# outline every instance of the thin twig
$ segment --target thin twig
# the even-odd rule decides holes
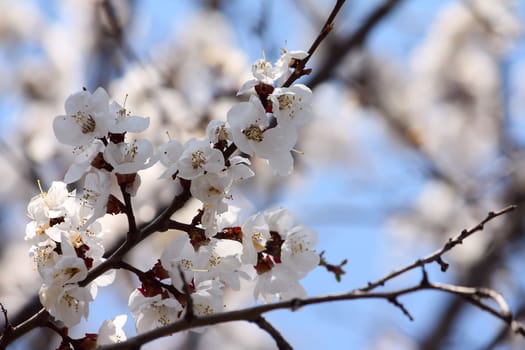
[[[506,325],[501,328],[491,340],[485,346],[479,349],[488,350],[493,350],[504,341],[505,341],[511,333],[508,326]],[[525,313],[525,303],[522,303],[517,310],[514,315],[514,319],[520,319]],[[523,296],[517,299],[524,300]]]
[[[186,303],[185,307],[186,311],[184,315],[184,320],[191,322],[195,317],[193,304],[193,300],[191,296],[191,292],[182,269],[180,265],[178,265],[178,269],[180,277],[183,283],[183,290],[185,298]]]
[[[165,225],[164,228],[165,230],[172,229],[181,231],[189,233],[192,232],[196,232],[200,234],[204,234],[205,230],[201,228],[188,224],[183,223],[173,220],[168,220]]]
[[[8,334],[12,330],[12,326],[9,321],[8,314],[6,309],[2,303],[0,303],[0,307],[2,314],[3,312],[4,320],[4,334]]]
[[[62,344],[67,345],[71,345],[75,346],[75,340],[70,337],[67,333],[67,328],[65,332],[65,330],[58,327],[57,327],[53,322],[49,321],[45,324],[45,326],[53,331],[59,336],[62,338]],[[61,348],[63,347],[58,347]]]
[[[44,326],[47,323],[51,316],[46,310],[42,308],[42,309],[32,316],[27,320],[23,322],[19,325],[12,327],[10,332],[0,335],[0,349],[4,349],[12,342],[33,329]]]
[[[408,310],[397,298],[398,297],[392,297],[387,300],[395,306],[399,308],[402,312],[410,321],[414,321],[414,318]]]
[[[343,42],[332,49],[330,54],[325,61],[316,71],[316,73],[308,83],[308,85],[312,88],[331,76],[335,69],[346,56],[350,52],[362,46],[368,36],[377,25],[382,20],[395,9],[398,5],[402,3],[402,0],[385,0],[382,4],[375,8],[366,18],[357,30]]]
[[[450,238],[444,245],[442,248],[422,259],[420,259],[409,265],[400,269],[394,271],[380,279],[374,282],[370,282],[364,287],[359,290],[364,291],[370,291],[380,286],[384,286],[385,283],[390,280],[413,269],[435,262],[441,266],[442,271],[446,271],[448,265],[443,260],[442,255],[449,251],[457,245],[462,243],[464,239],[479,231],[483,230],[485,224],[497,217],[510,212],[516,209],[517,205],[511,205],[495,212],[489,212],[485,218],[482,221],[472,228],[468,230],[464,230],[454,238]]]
[[[256,324],[265,331],[274,339],[279,350],[292,350],[293,348],[277,329],[271,324],[262,316],[260,316],[255,319],[251,321]]]
[[[321,29],[317,37],[312,44],[308,51],[308,56],[301,60],[299,62],[290,76],[282,86],[283,87],[288,87],[299,78],[304,75],[309,74],[310,71],[305,70],[306,65],[323,40],[327,37],[329,33],[333,30],[335,17],[336,17],[346,0],[337,0],[337,1],[332,10],[325,23]]]
[[[138,235],[140,234],[137,227],[136,222],[135,216],[132,205],[131,197],[130,193],[126,190],[127,184],[120,184],[120,188],[124,199],[125,209],[125,214],[127,218],[128,222],[128,229],[127,240],[134,241],[139,238]]]

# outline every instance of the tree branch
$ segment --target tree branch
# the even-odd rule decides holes
[[[516,209],[517,205],[511,205],[495,212],[489,212],[485,218],[475,226],[468,230],[464,230],[455,237],[448,240],[442,248],[422,259],[420,259],[407,266],[392,272],[386,276],[374,282],[369,282],[367,286],[360,289],[362,291],[370,291],[380,286],[384,286],[386,282],[398,276],[416,268],[435,262],[439,264],[443,273],[448,269],[448,264],[443,261],[442,255],[449,251],[457,245],[462,244],[463,240],[475,233],[483,230],[485,224],[497,217],[510,212]]]
[[[168,325],[133,337],[124,342],[101,347],[100,350],[109,350],[126,349],[130,346],[140,346],[150,341],[182,331],[198,327],[208,326],[233,321],[243,321],[256,322],[265,313],[281,309],[295,310],[303,306],[339,301],[346,301],[360,299],[382,299],[392,302],[406,314],[406,309],[396,300],[401,296],[424,290],[436,290],[462,297],[481,309],[490,313],[504,322],[517,333],[525,337],[525,328],[517,321],[513,319],[507,306],[500,294],[487,288],[474,288],[443,284],[434,284],[427,281],[422,281],[417,284],[406,288],[385,292],[368,292],[357,289],[349,292],[315,297],[304,299],[294,299],[271,304],[262,305],[235,311],[220,313],[202,317],[196,317],[189,321],[184,318]],[[496,302],[501,310],[496,309],[480,302],[478,298],[488,298]]]
[[[166,230],[165,226],[173,213],[182,208],[191,197],[190,186],[190,181],[183,181],[183,191],[173,199],[172,203],[159,215],[148,224],[138,231],[138,239],[130,240],[126,239],[124,243],[105,261],[91,270],[83,281],[79,282],[79,286],[85,286],[105,272],[118,267],[118,262],[121,261],[122,257],[141,241],[155,232],[161,232]]]
[[[424,266],[433,262],[439,263],[444,271],[442,255],[459,244],[465,239],[476,232],[483,230],[485,224],[497,217],[508,213],[515,209],[516,205],[512,205],[495,212],[489,212],[486,217],[471,229],[462,231],[459,235],[450,239],[443,247],[432,254],[390,274],[365,287],[344,293],[314,297],[306,299],[294,299],[277,303],[264,305],[201,317],[194,317],[190,320],[182,319],[169,325],[138,335],[125,342],[101,348],[105,350],[124,349],[129,345],[139,346],[155,339],[193,328],[234,321],[247,321],[257,323],[258,318],[264,313],[280,309],[289,309],[293,311],[303,306],[336,301],[363,299],[385,299],[401,310],[411,321],[414,318],[398,298],[402,296],[424,290],[436,290],[462,297],[470,303],[501,320],[516,333],[525,337],[525,327],[514,319],[504,298],[494,290],[487,288],[477,288],[435,283],[430,282]],[[376,288],[383,285],[388,281],[418,267],[422,267],[423,271],[423,277],[419,283],[410,287],[386,292],[371,292]],[[499,308],[499,310],[482,302],[482,299],[489,299],[495,302]]]
[[[402,0],[386,0],[374,10],[371,12],[360,27],[350,36],[344,41],[333,48],[330,55],[325,60],[316,71],[316,73],[308,83],[308,85],[312,88],[330,77],[334,71],[334,68],[338,66],[348,53],[361,46],[366,40],[368,36],[377,25],[382,20],[389,14],[399,5],[402,3]]]
[[[17,326],[11,327],[9,332],[5,333],[0,336],[0,349],[4,349],[12,342],[22,336],[26,333],[33,329],[44,326],[49,320],[51,315],[43,308],[35,314],[30,318]]]
[[[329,33],[333,30],[335,18],[341,9],[345,1],[346,0],[337,0],[335,5],[318,35],[307,52],[308,52],[308,56],[301,60],[299,62],[290,76],[287,80],[282,87],[288,87],[292,85],[292,83],[302,76],[310,73],[310,70],[305,70],[306,65],[323,40],[327,37]]]
[[[274,339],[279,350],[292,350],[292,347],[275,327],[268,322],[262,315],[257,318],[251,321],[256,324],[260,327],[260,328],[264,330]]]
[[[136,240],[139,234],[132,205],[131,196],[126,189],[127,185],[126,183],[121,183],[120,186],[121,193],[122,193],[125,205],[125,214],[127,218],[128,222],[128,227],[127,240],[132,241]]]

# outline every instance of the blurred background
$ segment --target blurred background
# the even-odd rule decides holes
[[[348,258],[347,272],[340,283],[320,268],[302,280],[310,296],[355,289],[440,248],[448,238],[480,222],[488,212],[516,203],[519,209],[486,225],[485,229],[445,256],[451,267],[445,274],[435,265],[428,268],[431,281],[493,288],[503,293],[517,319],[525,320],[525,111],[525,46],[522,23],[525,19],[525,2],[506,0],[349,0],[336,20],[336,26],[309,63],[313,73],[299,81],[313,88],[315,120],[302,130],[293,176],[274,178],[267,164],[254,160],[257,176],[236,190],[234,197],[243,218],[260,209],[284,205],[299,221],[319,231],[319,249],[332,264]],[[249,77],[251,63],[260,56],[276,61],[282,48],[307,51],[336,1],[294,0],[154,0],[53,0],[0,0],[0,253],[0,301],[7,309],[11,323],[17,324],[41,308],[37,295],[39,280],[27,253],[29,246],[24,240],[27,202],[38,193],[38,178],[46,190],[53,180],[62,179],[73,158],[70,148],[57,143],[52,132],[52,119],[63,112],[66,97],[84,87],[91,91],[103,85],[115,101],[122,103],[134,114],[151,117],[151,126],[143,135],[158,145],[173,137],[183,141],[202,136],[209,119],[225,119],[228,108],[239,101],[235,92]],[[339,302],[266,315],[296,349],[525,349],[525,340],[509,333],[502,322],[457,298],[434,292],[422,292],[399,299],[416,319],[411,323],[397,308],[382,300]],[[148,344],[144,349],[275,349],[272,338],[252,324],[236,322],[208,329],[205,333],[183,333]],[[75,338],[97,331],[102,321],[127,312],[127,297],[138,284],[136,277],[119,271],[115,285],[101,290],[91,309],[90,319],[70,331]],[[151,168],[142,175],[143,184],[134,201],[139,222],[147,222],[171,197],[170,185],[157,179],[161,168]],[[171,233],[152,236],[126,257],[139,268],[149,269]],[[9,347],[13,349],[55,349],[60,342],[48,330],[35,330]],[[103,219],[112,233],[108,235],[107,249],[125,233],[126,219],[118,216]],[[419,282],[420,270],[387,283],[385,290]],[[227,305],[233,309],[254,302],[251,295],[231,294]],[[178,216],[192,218],[199,203],[190,202]],[[131,316],[124,327],[129,337],[135,333]]]

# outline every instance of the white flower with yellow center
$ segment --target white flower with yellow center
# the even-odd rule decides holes
[[[124,315],[119,315],[110,320],[105,320],[99,329],[97,340],[97,346],[99,346],[118,343],[126,341],[127,339],[126,335],[123,329],[123,327],[127,320],[127,315],[123,314]]]
[[[81,91],[68,97],[65,103],[65,107],[66,115],[57,116],[53,123],[53,127],[55,135],[58,141],[64,144],[75,146],[87,146],[96,138],[106,137],[109,130],[109,125],[113,121],[109,110],[109,97],[106,91],[102,88],[98,88],[93,94],[87,91]]]
[[[281,175],[289,175],[293,168],[293,158],[290,152],[296,143],[297,139],[297,133],[295,129],[286,125],[278,125],[272,128],[269,128],[270,123],[263,107],[257,97],[252,96],[248,102],[242,102],[236,105],[228,112],[227,116],[231,129],[233,140],[236,146],[243,152],[249,155],[254,155],[267,160],[276,174]]]
[[[224,167],[224,158],[221,152],[211,146],[210,142],[203,140],[190,139],[184,146],[184,150],[177,163],[177,169],[179,172],[178,176],[184,179],[191,180],[206,173],[219,173]]]
[[[282,125],[286,124],[290,124],[296,127],[304,125],[312,119],[312,112],[311,108],[312,92],[308,87],[302,84],[296,84],[289,88],[276,88],[268,98],[272,103],[272,111],[277,120],[278,124]]]
[[[139,334],[167,325],[178,320],[183,313],[183,306],[174,298],[165,298],[164,300],[160,294],[153,297],[145,297],[140,291],[136,289],[131,294],[129,298],[128,305],[132,314],[135,318],[136,329]]]
[[[116,144],[110,142],[106,148],[104,154],[104,158],[113,168],[112,173],[129,174],[135,173],[140,170],[145,169],[153,165],[153,147],[150,141],[144,139],[140,139],[132,142],[123,142]]]

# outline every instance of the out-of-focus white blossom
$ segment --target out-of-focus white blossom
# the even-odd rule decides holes
[[[98,331],[97,342],[97,346],[119,343],[127,340],[123,327],[127,320],[127,315],[119,315],[110,320],[104,321]]]
[[[229,128],[224,121],[218,120],[212,120],[208,125],[206,131],[207,139],[210,143],[215,144],[221,141],[224,142],[231,141],[232,137]]]

